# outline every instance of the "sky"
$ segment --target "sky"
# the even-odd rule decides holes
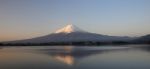
[[[119,36],[129,36],[133,37],[138,36],[142,36],[148,34],[150,34],[150,0],[0,0],[0,41],[7,41],[25,39],[41,36],[45,35],[50,34],[63,27],[69,24],[71,24],[75,25],[84,30],[89,32],[108,35]]]

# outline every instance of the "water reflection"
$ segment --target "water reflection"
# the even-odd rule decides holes
[[[150,69],[150,59],[149,61],[150,56],[148,51],[150,51],[149,48],[149,46],[133,47],[114,46],[110,46],[104,47],[106,46],[98,47],[81,47],[69,46],[61,47],[63,46],[55,47],[44,47],[38,46],[40,47],[6,47],[1,49],[0,52],[0,69],[94,69],[132,69]]]
[[[141,45],[143,46],[138,46],[131,49],[137,50],[140,50],[148,52],[150,52],[150,45]]]
[[[73,56],[69,55],[56,55],[58,56],[54,56],[54,58],[65,63],[69,65],[73,65],[75,61]]]
[[[75,65],[75,64],[84,59],[89,57],[90,56],[94,56],[95,55],[104,53],[109,52],[121,50],[125,49],[129,49],[129,47],[114,47],[116,48],[112,47],[99,47],[101,49],[97,49],[98,47],[90,47],[90,49],[87,47],[78,47],[70,46],[66,46],[61,49],[54,49],[53,47],[53,50],[49,49],[40,49],[40,52],[43,52],[41,53],[49,56],[55,59],[56,60],[64,63],[71,66]]]

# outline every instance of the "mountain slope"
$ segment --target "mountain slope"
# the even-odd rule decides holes
[[[134,42],[141,43],[150,43],[150,34],[148,35],[142,36],[134,40]]]
[[[71,42],[84,41],[88,41],[99,42],[97,41],[101,42],[105,42],[120,41],[128,41],[132,39],[132,38],[127,37],[111,36],[98,34],[94,33],[90,33],[82,30],[75,26],[71,25],[67,25],[67,26],[59,30],[54,33],[48,35],[35,38],[28,39],[15,41],[11,41],[10,43],[42,43],[57,42]]]

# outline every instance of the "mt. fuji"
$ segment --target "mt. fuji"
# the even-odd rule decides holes
[[[127,41],[133,39],[129,37],[112,36],[104,35],[93,33],[87,32],[73,25],[70,24],[64,27],[65,28],[60,29],[55,32],[51,34],[39,37],[28,39],[23,40],[11,41],[7,43],[43,43],[58,42],[78,42],[82,41],[82,42],[86,41],[97,42],[105,42],[120,41]]]

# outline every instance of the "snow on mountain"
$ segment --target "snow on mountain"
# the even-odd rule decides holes
[[[63,28],[56,31],[55,33],[66,33],[79,32],[85,32],[74,25],[70,24],[68,25]]]

